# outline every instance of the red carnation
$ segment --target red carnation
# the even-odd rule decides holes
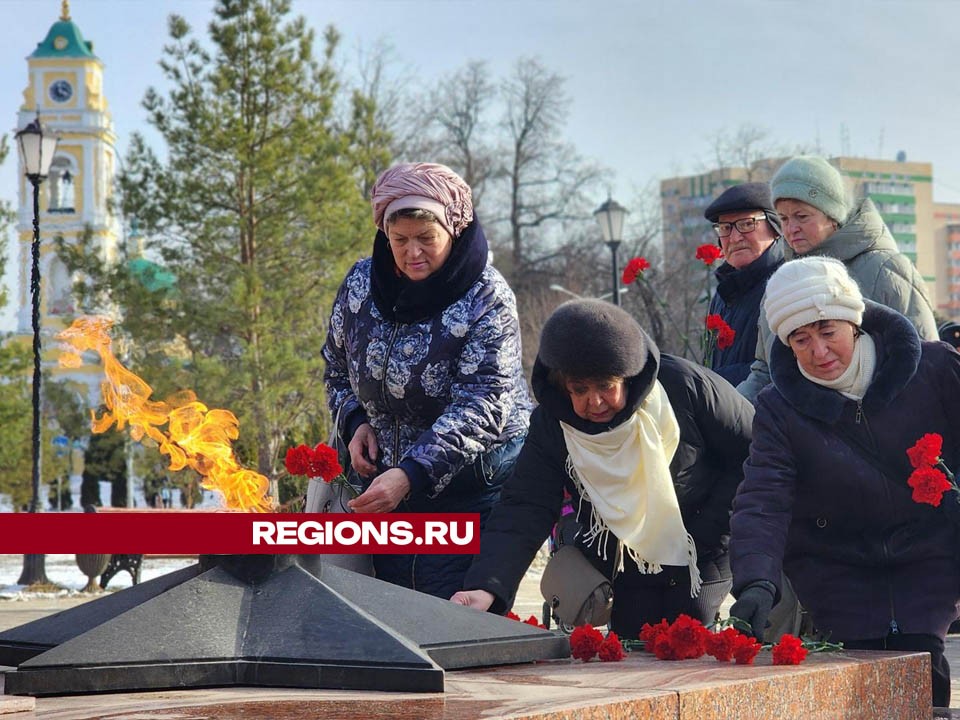
[[[682,659],[673,645],[666,631],[655,636],[652,640],[647,643],[647,646],[656,657],[661,660],[678,660]]]
[[[515,621],[519,621],[522,619],[517,614],[512,611],[508,611],[505,616],[508,619],[517,620]]]
[[[717,633],[708,633],[705,639],[705,652],[721,662],[729,662],[733,657],[734,650],[738,637],[742,634],[733,627],[729,627]]]
[[[733,656],[736,664],[752,664],[755,657],[762,647],[753,637],[741,634],[736,638],[733,652]]]
[[[622,645],[616,633],[610,631],[598,650],[599,658],[602,662],[614,662],[624,660],[625,654]]]
[[[720,315],[715,313],[713,314],[708,314],[705,322],[707,331],[713,331],[718,330],[727,325]]]
[[[288,472],[292,475],[307,475],[309,471],[310,461],[312,454],[312,450],[307,446],[302,444],[288,449],[285,459],[285,466]]]
[[[921,467],[914,470],[906,483],[913,489],[912,498],[914,502],[929,504],[936,507],[940,505],[944,493],[953,486],[941,470],[931,467]]]
[[[710,266],[723,255],[720,248],[712,244],[703,244],[698,247],[696,251],[696,259],[703,261],[705,265]]]
[[[784,634],[779,641],[772,649],[773,665],[796,665],[803,661],[808,654],[808,650],[804,648],[800,639],[790,634]]]
[[[717,348],[722,350],[731,347],[733,344],[735,336],[735,331],[729,326],[725,324],[721,329],[720,327],[717,338]]]
[[[705,326],[708,333],[716,331],[717,335],[716,340],[716,347],[722,350],[731,347],[736,334],[732,327],[727,323],[723,319],[719,314],[707,314],[705,322]]]
[[[643,257],[633,257],[626,265],[622,274],[622,282],[626,285],[632,284],[640,274],[651,267],[650,263]]]
[[[676,659],[690,659],[697,658],[703,655],[705,651],[705,636],[709,633],[700,621],[682,613],[670,626],[666,633],[677,657]]]
[[[931,433],[927,433],[920,438],[911,448],[906,451],[911,463],[914,468],[933,467],[939,462],[943,444],[943,438],[939,434]]]
[[[536,616],[532,615],[526,620],[522,622],[526,624],[545,629],[547,628],[540,622]]]
[[[645,649],[649,652],[653,652],[653,642],[657,637],[668,629],[669,625],[665,619],[654,625],[646,623],[642,626],[638,636],[639,640],[645,642]]]
[[[603,635],[593,627],[587,624],[585,624],[574,629],[570,636],[571,655],[575,658],[586,662],[596,656],[604,640]]]
[[[342,473],[343,469],[339,462],[337,451],[324,443],[320,443],[314,448],[310,466],[310,477],[322,477],[324,481],[330,482]]]

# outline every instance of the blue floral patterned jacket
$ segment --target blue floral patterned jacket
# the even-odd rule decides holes
[[[358,415],[373,426],[380,447],[380,467],[404,466],[410,477],[413,492],[435,497],[445,490],[458,472],[485,453],[526,432],[532,407],[521,365],[521,338],[514,294],[501,274],[489,264],[465,295],[423,322],[401,323],[384,318],[371,297],[371,258],[358,261],[346,276],[334,303],[323,355],[327,364],[325,379],[329,406],[334,417],[340,417],[340,433],[356,429]]]

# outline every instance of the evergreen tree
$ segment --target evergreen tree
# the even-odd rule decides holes
[[[26,508],[30,502],[32,490],[32,461],[31,444],[32,422],[30,379],[32,362],[29,345],[12,341],[8,337],[0,346],[0,427],[0,493],[7,495],[13,508],[18,511]]]
[[[90,434],[89,410],[85,395],[87,390],[69,381],[54,381],[45,374],[42,384],[43,403],[42,445],[44,449],[41,467],[42,481],[48,485],[49,506],[51,510],[70,508],[73,500],[69,486],[69,479],[71,464],[71,448]]]
[[[126,505],[126,442],[124,436],[115,432],[92,435],[84,456],[84,468],[81,489],[81,506],[94,505],[99,506],[103,504],[99,482],[111,482],[111,495],[109,505],[115,507],[122,507]]]
[[[29,374],[31,366],[30,346],[26,344],[16,342],[8,336],[0,338],[0,494],[8,495],[14,510],[24,509],[31,499],[31,407]],[[8,235],[15,216],[10,203],[0,199],[0,278],[3,277],[8,259],[7,248]],[[9,151],[7,136],[0,136],[0,165],[5,161]],[[0,309],[6,306],[9,299],[7,288],[0,282]]]
[[[236,445],[242,462],[273,478],[288,439],[324,412],[321,353],[332,296],[350,263],[367,252],[371,238],[369,210],[360,188],[370,182],[360,162],[378,156],[371,142],[380,137],[369,124],[375,113],[364,98],[342,90],[332,63],[339,38],[333,27],[324,32],[322,59],[313,58],[314,34],[301,18],[289,19],[289,0],[219,0],[210,26],[208,50],[180,17],[172,16],[161,66],[171,86],[166,96],[151,87],[143,100],[151,122],[166,143],[165,162],[139,137],[134,138],[119,181],[120,206],[126,218],[134,217],[147,238],[142,259],[129,247],[124,264],[101,266],[87,246],[63,247],[69,266],[87,274],[86,304],[119,307],[123,317],[121,329],[131,339],[130,361],[153,384],[164,374],[178,379],[173,388],[193,388],[206,405],[232,410],[240,419],[241,437]],[[151,286],[131,272],[133,260],[155,259],[176,277],[171,287]],[[337,110],[352,102],[354,124],[338,121]]]

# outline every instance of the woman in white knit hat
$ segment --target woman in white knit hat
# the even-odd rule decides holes
[[[785,263],[768,281],[764,311],[776,338],[770,357],[772,384],[758,396],[751,449],[731,520],[731,556],[736,602],[730,614],[748,621],[758,637],[763,631],[771,605],[780,597],[781,570],[786,573],[819,632],[849,648],[927,651],[932,656],[934,705],[949,706],[949,668],[943,654],[943,640],[960,602],[960,564],[957,557],[960,516],[959,493],[948,491],[937,506],[914,501],[908,480],[913,470],[906,451],[927,433],[943,437],[941,457],[954,470],[960,460],[960,354],[944,343],[921,341],[914,326],[901,314],[865,299],[842,262],[824,257],[808,257]]]

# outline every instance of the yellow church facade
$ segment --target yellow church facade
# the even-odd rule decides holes
[[[71,323],[79,311],[74,300],[74,279],[57,256],[54,238],[61,237],[73,243],[86,232],[92,233],[93,245],[105,261],[116,262],[122,230],[119,220],[111,211],[110,201],[117,164],[115,131],[103,89],[103,63],[93,52],[93,44],[84,40],[78,26],[70,19],[68,2],[63,1],[61,16],[27,59],[28,81],[18,115],[18,127],[24,127],[38,117],[46,130],[58,133],[59,141],[47,179],[40,185],[40,323],[44,365],[50,369],[56,380],[70,380],[86,387],[87,400],[95,405],[99,400],[99,387],[102,375],[98,364],[88,364],[73,370],[58,369],[55,334]],[[17,226],[19,245],[19,290],[16,334],[23,340],[32,335],[30,278],[33,231],[33,189],[21,166]]]

